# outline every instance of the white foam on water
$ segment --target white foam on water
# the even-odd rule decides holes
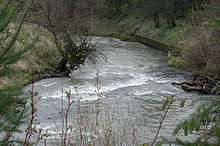
[[[135,90],[134,95],[139,96],[149,94],[149,95],[154,93],[154,91],[136,91]]]
[[[165,94],[166,95],[175,95],[176,93],[169,91],[165,91],[163,90],[159,92],[163,95]]]
[[[73,86],[65,85],[65,82],[63,82],[63,87],[61,85],[59,88],[58,84],[57,87],[56,85],[57,91],[50,93],[52,92],[44,92],[44,94],[41,94],[40,92],[42,91],[38,90],[39,94],[40,94],[42,99],[51,98],[62,98],[66,96],[66,92],[71,91],[71,94],[87,95],[89,96],[85,96],[84,95],[83,100],[97,100],[98,98],[98,96],[90,96],[93,95],[97,95],[97,88],[95,85],[87,84],[82,86],[78,86],[77,89],[77,94],[76,92],[76,88],[73,84]],[[150,77],[143,74],[142,74],[138,76],[137,76],[133,79],[131,79],[127,81],[122,83],[118,83],[112,84],[105,86],[101,86],[99,92],[102,93],[107,93],[113,91],[117,89],[129,87],[134,86],[144,85],[148,83],[146,82],[152,81],[156,78],[152,77]],[[60,81],[56,82],[55,82],[46,86],[44,84],[43,87],[46,88],[52,86],[53,86],[60,83]],[[38,86],[43,86],[40,84],[38,84]],[[148,91],[146,91],[145,94],[147,93],[148,95]],[[62,87],[63,88],[63,92],[62,89]],[[151,93],[150,91],[149,95]],[[91,95],[88,95],[89,93]],[[135,76],[134,74],[133,76]]]
[[[157,80],[159,81],[156,80],[155,82],[160,84],[164,84],[169,82],[169,80]]]

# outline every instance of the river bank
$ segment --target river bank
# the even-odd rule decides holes
[[[219,24],[218,17],[203,19],[199,18],[199,22],[193,23],[198,19],[186,20],[177,19],[175,25],[167,27],[165,20],[161,20],[161,25],[154,26],[151,19],[140,22],[142,15],[124,15],[124,19],[114,21],[118,15],[113,15],[113,21],[108,23],[107,18],[100,18],[100,9],[104,4],[95,11],[95,6],[85,1],[74,4],[68,5],[64,2],[56,1],[58,5],[54,2],[46,1],[40,4],[33,3],[29,17],[22,19],[28,21],[16,31],[17,19],[13,19],[13,23],[7,19],[7,8],[13,12],[17,8],[11,7],[0,8],[6,13],[6,17],[1,15],[10,25],[2,34],[3,40],[11,39],[9,34],[15,34],[11,43],[6,41],[6,47],[3,53],[4,58],[0,68],[4,73],[0,78],[1,110],[4,131],[6,136],[4,141],[8,142],[13,136],[14,131],[19,127],[26,109],[31,109],[30,120],[24,122],[30,122],[26,134],[25,143],[29,144],[32,130],[39,127],[38,132],[49,131],[57,126],[56,121],[60,120],[59,124],[61,129],[51,133],[57,136],[61,132],[61,141],[66,145],[66,137],[69,130],[73,132],[69,135],[74,144],[78,140],[83,137],[87,138],[85,142],[87,144],[94,140],[100,132],[108,142],[113,131],[106,124],[115,130],[117,140],[122,137],[122,141],[117,144],[124,142],[128,144],[133,143],[148,143],[157,141],[162,124],[159,119],[168,116],[168,121],[161,131],[165,136],[171,136],[174,129],[178,123],[188,118],[192,113],[196,112],[197,105],[194,107],[194,98],[201,99],[198,104],[203,103],[203,99],[212,100],[209,96],[185,92],[171,85],[174,82],[180,82],[186,77],[167,66],[167,62],[177,69],[184,70],[189,72],[207,74],[218,79],[219,71],[219,49],[218,28]],[[87,43],[83,36],[89,36],[89,33],[93,36],[104,36],[99,47],[108,57],[105,62],[99,62],[95,64],[87,64],[86,58],[90,59],[95,56],[93,51],[88,50]],[[17,50],[22,50],[23,46],[36,40],[36,42],[29,52],[24,53]],[[171,99],[164,116],[160,108],[161,104],[166,104],[164,97]],[[81,104],[85,109],[84,114],[93,117],[86,117],[85,126],[80,115]],[[108,111],[110,116],[111,123],[97,124],[97,118],[101,123],[108,118]],[[206,87],[207,82],[215,84],[208,76],[206,83],[201,82],[201,88]],[[32,83],[32,87],[26,90],[27,94],[23,94],[23,86]],[[74,125],[68,124],[68,115],[73,116]],[[126,10],[114,5],[116,12]],[[83,45],[77,46],[77,37],[81,39]],[[29,18],[33,19],[37,24],[30,23]],[[73,114],[68,112],[73,104]],[[91,10],[88,17],[84,10]],[[10,49],[18,52],[14,55],[12,51],[7,54]],[[99,110],[99,102],[105,110]],[[153,140],[152,134],[157,132],[156,138]],[[81,135],[74,134],[76,128]],[[72,79],[67,75],[72,71]],[[122,41],[114,38],[120,38],[128,41]],[[39,108],[39,116],[35,117]],[[85,66],[74,69],[82,64]],[[89,122],[95,117],[95,122]],[[123,125],[128,121],[129,126]],[[72,41],[72,34],[76,40]],[[188,87],[191,83],[185,82]],[[72,138],[76,135],[82,137]],[[68,78],[62,78],[65,71],[64,77],[68,76]],[[197,87],[197,82],[192,85]],[[124,136],[129,136],[125,141]],[[173,99],[174,95],[176,98],[174,103]],[[169,115],[168,110],[173,111]],[[102,115],[99,120],[99,112]],[[136,140],[139,134],[141,138]],[[79,23],[74,20],[80,19]],[[107,35],[113,38],[106,38]],[[60,68],[64,68],[64,73]],[[205,94],[213,93],[209,91]],[[63,109],[67,106],[66,111]]]
[[[220,16],[219,1],[214,0],[209,4],[203,4],[203,10],[196,11],[185,19],[180,19],[176,20],[176,27],[168,27],[166,20],[161,19],[160,27],[156,28],[154,24],[153,20],[146,18],[143,22],[144,14],[139,13],[135,14],[135,12],[124,16],[119,16],[113,19],[109,20],[110,21],[106,28],[102,23],[109,21],[104,19],[100,24],[104,28],[94,31],[103,36],[107,34],[107,35],[126,40],[130,40],[127,38],[127,34],[135,34],[142,37],[145,37],[145,42],[150,42],[153,46],[158,46],[158,44],[155,45],[155,41],[162,44],[162,48],[167,48],[166,51],[169,50],[168,57],[168,63],[173,67],[180,70],[184,70],[196,74],[203,74],[215,78],[219,78],[220,69],[219,62],[220,54],[219,50],[220,42],[219,38],[220,34],[219,20]]]
[[[217,1],[212,1],[212,4],[206,4],[202,7],[205,9],[195,12],[192,16],[184,20],[176,20],[176,27],[170,27],[166,26],[166,20],[161,20],[160,28],[155,28],[154,24],[151,20],[147,20],[143,21],[142,17],[145,17],[141,15],[130,14],[111,20],[107,27],[103,26],[105,27],[94,32],[103,36],[105,35],[129,41],[136,41],[140,43],[152,46],[160,50],[167,52],[168,58],[168,64],[178,70],[192,73],[192,75],[199,75],[206,76],[218,84],[214,86],[214,88],[211,87],[208,92],[211,93],[219,93],[220,65],[219,67],[220,57],[220,53],[219,49],[220,45],[220,29],[219,25],[220,11],[219,7],[220,3]],[[191,87],[188,88],[198,90],[208,85],[211,86],[204,78],[204,82],[200,84],[199,81]],[[189,82],[194,82],[192,81],[186,81]]]
[[[2,79],[1,80],[1,85],[3,88],[5,84],[6,85],[10,87],[10,85],[15,83],[16,82],[20,82],[19,86],[23,87],[29,84],[34,81],[38,81],[42,79],[57,77],[65,77],[65,75],[60,74],[56,74],[52,71],[53,69],[53,65],[51,67],[51,63],[52,64],[56,65],[59,62],[57,62],[59,55],[58,49],[56,49],[56,44],[54,43],[54,39],[52,34],[48,31],[42,27],[40,27],[34,24],[26,24],[26,25],[22,34],[20,35],[24,38],[29,38],[33,39],[33,36],[39,35],[41,37],[40,38],[36,45],[37,47],[33,49],[32,55],[30,56],[27,55],[23,60],[18,62],[15,66],[15,68],[19,70],[18,74],[14,74],[14,80],[10,80],[6,78]],[[178,42],[177,41],[175,46],[171,46],[169,42],[165,43],[163,39],[162,40],[158,40],[154,38],[151,38],[147,36],[137,34],[121,33],[114,33],[110,34],[105,34],[105,36],[114,37],[118,38],[125,41],[133,42],[137,42],[148,46],[152,46],[154,48],[167,53],[168,59],[168,64],[169,64],[177,69],[181,69],[179,67],[173,63],[170,62],[172,62],[173,52],[180,50],[180,46],[176,44],[184,41],[183,39]],[[26,40],[21,38],[22,42]],[[32,34],[28,33],[32,31]],[[101,35],[98,32],[97,35]],[[48,56],[49,54],[49,58],[48,60]],[[53,52],[52,54],[50,53]]]
[[[58,78],[41,80],[35,83],[35,91],[41,99],[38,103],[38,112],[34,126],[51,134],[51,136],[44,138],[53,145],[62,140],[57,136],[62,130],[62,116],[59,114],[62,113],[62,103],[67,104],[66,92],[70,92],[71,98],[75,101],[71,107],[68,120],[68,124],[75,129],[67,133],[73,143],[81,142],[85,145],[91,143],[98,145],[102,145],[109,140],[112,145],[118,145],[122,144],[130,146],[136,144],[151,143],[154,137],[158,127],[160,119],[163,114],[161,107],[164,101],[164,97],[169,96],[175,96],[175,101],[172,105],[164,123],[164,127],[161,130],[161,135],[169,139],[172,137],[172,132],[176,125],[183,120],[188,118],[196,109],[199,103],[194,100],[199,99],[200,95],[185,92],[178,88],[171,86],[171,83],[184,80],[184,75],[178,74],[166,65],[166,53],[142,44],[133,42],[127,42],[112,38],[96,38],[100,42],[99,47],[108,58],[108,62],[103,60],[95,64],[88,62],[78,70],[75,70],[72,74],[72,78]],[[201,96],[201,102],[205,102],[210,100],[205,96]],[[78,138],[81,126],[83,140]],[[185,106],[180,108],[180,103],[185,99]],[[25,89],[26,90],[31,90],[31,85]],[[95,132],[97,136],[96,140],[92,137],[96,137]],[[96,127],[96,120],[98,123]],[[103,137],[103,135],[108,135]]]

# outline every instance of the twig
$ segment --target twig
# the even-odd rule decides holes
[[[36,94],[34,92],[34,87],[35,89],[34,82],[34,77],[32,74],[32,81],[31,96],[31,117],[29,125],[27,129],[27,130],[24,142],[24,146],[28,146],[33,132],[33,128],[32,128],[34,120],[36,116],[36,110],[37,112],[36,106],[36,102],[35,98]]]
[[[151,142],[151,146],[155,145],[154,144],[158,138],[160,131],[162,127],[163,121],[164,123],[165,117],[166,117],[169,110],[172,104],[175,100],[172,98],[167,107],[165,112],[160,121],[158,129],[154,139],[152,143]]]
[[[75,100],[71,101],[71,92],[70,90],[67,94],[67,108],[66,108],[64,117],[65,123],[64,140],[63,138],[63,143],[64,141],[63,145],[66,146],[67,146],[67,133],[69,129],[68,122],[68,118],[70,110],[71,105],[75,102],[73,101]]]
[[[78,111],[77,110],[78,114],[78,117],[79,115],[78,120],[79,120],[78,123],[79,121],[79,125],[80,139],[80,146],[81,146],[84,138],[83,139],[82,128],[83,124],[82,121],[82,117],[80,105],[80,99],[78,95],[78,91],[76,86],[75,88],[77,97],[78,97],[77,109]]]

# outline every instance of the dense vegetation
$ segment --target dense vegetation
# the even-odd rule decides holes
[[[134,0],[109,0],[103,1],[99,0],[93,1],[86,0],[80,1],[75,1],[67,0],[65,1],[59,0],[55,3],[48,0],[37,2],[34,6],[28,21],[35,23],[48,29],[56,36],[58,33],[63,35],[65,31],[74,35],[78,34],[94,36],[93,35],[113,36],[123,38],[128,34],[139,34],[143,36],[149,37],[176,47],[176,49],[170,51],[169,56],[169,63],[175,67],[190,71],[196,73],[200,73],[210,75],[213,77],[219,78],[219,50],[217,49],[219,44],[219,29],[218,22],[219,20],[218,11],[219,2],[215,1],[205,0],[156,0],[152,1]]]
[[[19,126],[24,121],[26,113],[28,113],[27,102],[29,98],[21,93],[22,88],[27,84],[42,78],[68,76],[71,71],[79,68],[88,59],[94,63],[101,57],[105,57],[102,53],[97,50],[95,45],[91,43],[93,36],[97,35],[118,37],[124,39],[129,39],[132,35],[137,34],[173,46],[174,49],[169,51],[168,56],[169,64],[175,68],[206,76],[215,82],[215,86],[210,89],[217,93],[220,89],[219,83],[220,75],[220,58],[219,41],[220,20],[219,11],[220,3],[216,0],[113,0],[58,0],[54,1],[50,0],[32,1],[12,0],[6,1],[0,0],[0,139],[1,137],[0,145],[6,145],[18,143],[25,145],[30,145],[29,140],[20,140],[14,139],[13,134],[19,131]],[[187,135],[194,133],[198,133],[198,139],[194,142],[184,142],[178,139],[174,142],[183,145],[187,144],[196,145],[218,145],[220,142],[220,112],[220,104],[217,102],[210,106],[203,106],[189,119],[177,126],[174,132],[174,136],[183,131]],[[51,46],[45,46],[42,42],[46,38],[51,42]],[[44,27],[40,29],[35,27],[35,25]],[[29,95],[33,98],[34,94],[33,92]],[[166,101],[167,106],[172,101]],[[32,31],[27,32],[26,28],[28,28]],[[35,111],[32,108],[32,116]],[[44,47],[44,51],[39,49]]]
[[[201,73],[211,75],[215,77],[219,77],[219,49],[217,49],[219,45],[219,27],[216,25],[218,21],[219,17],[219,4],[217,1],[199,0],[173,0],[169,1],[163,0],[157,0],[153,1],[109,1],[108,6],[108,18],[118,21],[117,25],[126,31],[126,27],[130,27],[127,30],[131,30],[132,27],[135,33],[150,37],[177,47],[179,49],[171,50],[169,58],[169,63],[175,67],[184,69],[192,71],[197,73]],[[117,7],[113,6],[117,4]]]

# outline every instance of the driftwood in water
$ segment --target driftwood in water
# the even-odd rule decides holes
[[[207,76],[201,75],[202,74],[198,74],[196,75],[195,75],[192,81],[187,81],[179,83],[172,83],[172,85],[180,85],[183,90],[189,92],[194,92],[192,91],[198,92],[202,94],[219,94],[217,90],[218,90],[217,87],[218,81],[214,79]]]

